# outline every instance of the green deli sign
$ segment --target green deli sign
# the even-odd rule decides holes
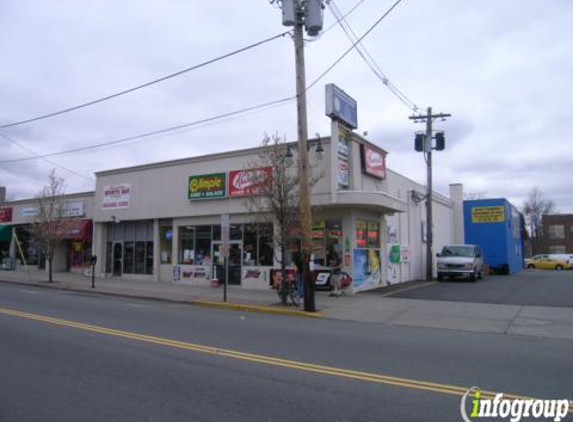
[[[216,174],[212,174],[193,176],[189,176],[188,187],[188,199],[191,200],[200,199],[221,198],[226,197],[226,173],[218,173]]]

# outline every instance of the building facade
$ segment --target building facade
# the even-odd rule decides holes
[[[224,280],[247,289],[268,289],[280,259],[278,248],[273,243],[277,228],[271,217],[248,209],[240,181],[248,179],[245,168],[261,153],[261,148],[249,149],[100,172],[96,176],[93,216],[95,224],[94,251],[99,257],[96,273],[135,279],[208,285],[213,279]],[[375,145],[343,128],[334,126],[332,137],[319,139],[326,157],[319,161],[310,150],[311,166],[320,177],[312,189],[310,197],[313,211],[312,232],[312,263],[319,288],[329,286],[328,254],[335,250],[343,261],[342,282],[354,293],[388,284],[423,278],[425,242],[425,202],[418,202],[413,192],[424,192],[424,187],[386,168],[386,152]],[[454,208],[449,198],[436,193],[433,205],[435,218],[435,248],[452,241],[454,234]],[[293,268],[290,254],[297,250],[297,242],[291,242],[286,262]],[[228,242],[228,269],[224,266],[223,253]],[[227,243],[224,227],[229,224]]]
[[[547,253],[565,254],[569,254],[573,253],[573,214],[545,214],[542,218],[544,238],[548,247]]]

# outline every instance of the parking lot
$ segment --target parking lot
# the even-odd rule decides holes
[[[395,298],[401,298],[494,304],[501,304],[539,306],[573,307],[573,271],[557,271],[528,269],[509,275],[493,275],[485,276],[475,283],[471,283],[466,279],[456,279],[430,283],[419,282],[377,290],[371,294],[380,294]]]

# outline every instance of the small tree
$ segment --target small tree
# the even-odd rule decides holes
[[[545,199],[541,189],[538,187],[534,187],[529,193],[527,198],[524,203],[522,211],[529,220],[529,233],[531,241],[532,254],[536,254],[546,252],[547,243],[544,235],[543,226],[543,215],[553,212],[555,205],[552,200]]]
[[[286,275],[287,256],[289,252],[288,243],[291,238],[300,232],[300,214],[299,173],[291,158],[287,156],[289,148],[284,140],[277,135],[269,136],[265,134],[262,144],[262,150],[258,157],[247,164],[245,171],[251,176],[250,184],[254,187],[245,198],[246,208],[261,221],[273,223],[276,227],[272,237],[273,241],[274,259],[280,263],[283,282],[287,280]],[[309,181],[309,188],[315,185],[321,176],[312,175]],[[287,298],[287,289],[282,289],[281,301],[286,304]],[[266,170],[272,168],[272,175]]]
[[[36,220],[32,226],[31,232],[38,249],[45,257],[48,265],[49,279],[50,284],[53,280],[53,263],[54,253],[57,246],[64,238],[67,232],[70,223],[67,219],[68,208],[65,199],[65,186],[64,179],[56,176],[54,168],[49,175],[49,183],[37,194],[38,214]]]

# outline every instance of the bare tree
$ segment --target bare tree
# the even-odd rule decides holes
[[[37,194],[38,214],[31,228],[31,232],[38,249],[46,258],[48,266],[49,276],[49,282],[53,282],[53,261],[55,249],[64,238],[69,227],[69,220],[67,219],[68,209],[65,199],[65,184],[64,179],[56,176],[54,168],[49,175],[49,183]]]
[[[522,211],[529,221],[529,231],[531,242],[532,254],[536,254],[546,252],[546,241],[543,230],[543,215],[553,212],[555,205],[553,201],[545,198],[540,187],[533,187],[529,193],[527,198],[524,203]]]
[[[274,259],[280,263],[283,281],[287,281],[286,274],[287,257],[289,252],[288,243],[291,238],[300,233],[300,213],[299,172],[297,168],[292,162],[292,157],[288,157],[289,147],[283,139],[277,135],[269,136],[265,134],[262,144],[262,150],[258,157],[246,164],[245,171],[250,175],[250,184],[254,187],[245,198],[246,208],[261,222],[269,222],[276,226],[274,233],[269,236],[273,241]],[[309,183],[309,188],[315,185],[320,178],[312,168]],[[287,294],[286,289],[282,289],[281,299],[284,304],[287,300]]]

